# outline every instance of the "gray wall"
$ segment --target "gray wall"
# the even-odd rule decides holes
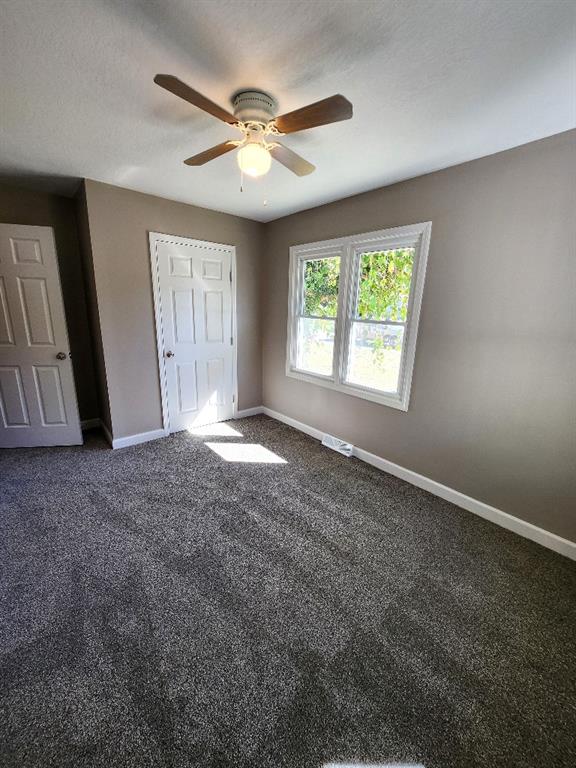
[[[77,234],[74,201],[61,196],[0,184],[0,222],[13,224],[50,226],[54,230],[59,266],[60,278],[65,308],[79,410],[81,419],[90,419],[98,417],[99,413],[94,377],[91,336],[89,330],[84,281]]]
[[[562,536],[576,540],[576,201],[574,177],[576,166],[576,131],[572,131],[489,157],[280,219],[266,226],[263,259],[263,401],[266,406],[345,439],[358,446]],[[285,377],[285,365],[289,250],[290,245],[430,220],[434,223],[418,341],[410,407],[407,413]]]
[[[87,180],[85,190],[92,262],[105,372],[99,362],[99,379],[107,382],[112,437],[118,438],[162,428],[161,402],[154,319],[148,233],[153,231],[235,245],[237,261],[237,309],[239,409],[261,405],[261,335],[259,286],[262,243],[262,225],[245,219]]]

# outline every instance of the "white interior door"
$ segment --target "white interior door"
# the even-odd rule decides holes
[[[150,239],[155,295],[157,331],[166,425],[170,433],[232,418],[234,406],[234,368],[235,362],[233,332],[232,272],[233,247],[189,239],[151,233]]]
[[[0,447],[16,447],[82,444],[82,439],[60,282],[53,233],[51,227],[0,224]]]

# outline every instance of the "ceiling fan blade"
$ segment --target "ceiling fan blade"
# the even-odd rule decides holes
[[[276,126],[281,133],[287,134],[344,120],[350,119],[353,114],[353,106],[343,95],[336,95],[275,118]]]
[[[238,122],[234,115],[208,99],[198,92],[191,88],[176,77],[165,74],[157,74],[154,79],[154,82],[175,95],[185,100],[217,118],[229,124],[234,124]]]
[[[270,153],[274,159],[282,164],[298,176],[304,176],[310,174],[315,170],[315,166],[310,163],[287,147],[281,144],[276,144],[278,145],[270,149]]]
[[[237,148],[237,144],[232,141],[222,143],[200,153],[185,160],[184,163],[190,166],[200,166],[232,150]]]

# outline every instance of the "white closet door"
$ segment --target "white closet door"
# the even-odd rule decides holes
[[[47,227],[0,224],[0,447],[20,447],[81,444],[82,439],[54,240],[52,229]]]
[[[151,247],[155,249],[158,282],[157,291],[157,318],[160,314],[163,348],[159,351],[163,357],[170,433],[228,419],[233,417],[233,390],[234,352],[232,330],[232,286],[231,281],[232,251],[230,247],[179,238],[171,239],[166,235],[166,240],[151,240]]]

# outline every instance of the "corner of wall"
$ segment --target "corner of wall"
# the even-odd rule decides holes
[[[96,281],[93,257],[88,204],[87,180],[83,179],[75,198],[80,250],[84,271],[90,330],[93,342],[97,382],[97,389],[101,420],[107,434],[113,434],[113,428],[108,390],[105,359],[103,347]]]

